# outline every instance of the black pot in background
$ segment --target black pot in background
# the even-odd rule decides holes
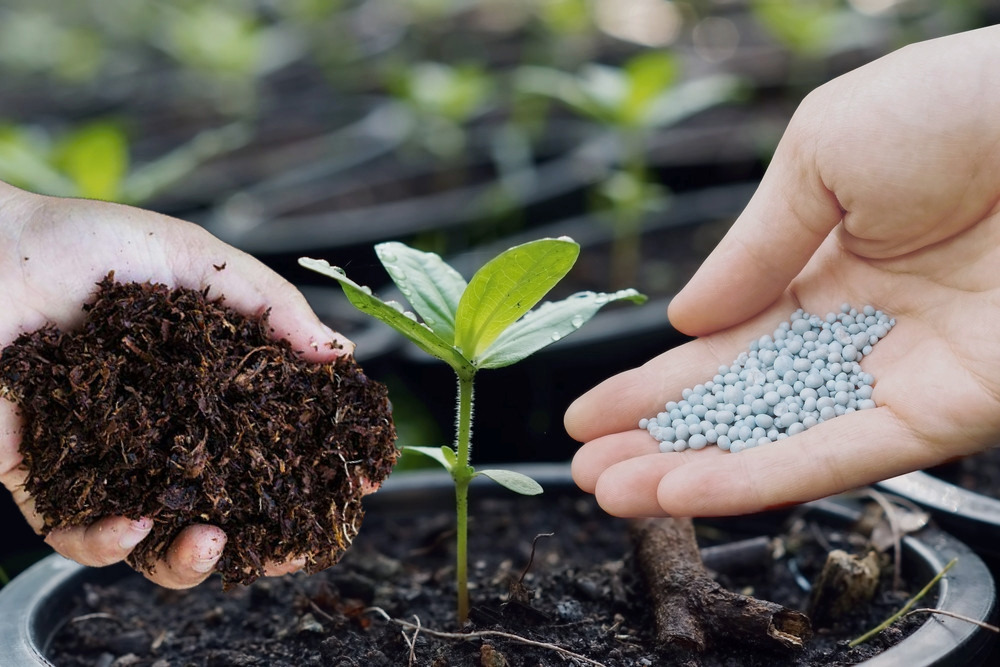
[[[109,583],[129,572],[123,565],[100,569],[85,568],[54,554],[32,567],[0,592],[0,632],[6,639],[0,647],[0,663],[6,667],[34,667],[51,664],[44,656],[47,644],[65,618],[72,601],[87,582]],[[931,527],[902,539],[904,569],[908,582],[927,582],[954,557],[958,562],[937,584],[937,608],[981,621],[991,620],[997,602],[994,581],[987,567],[969,548],[951,536]],[[995,635],[965,620],[942,616],[929,617],[919,629],[895,646],[862,664],[874,667],[949,665],[984,665]],[[453,509],[453,483],[444,471],[393,474],[380,491],[366,500],[368,511],[375,512],[417,507]],[[834,499],[804,505],[808,518],[832,525],[847,526],[859,518],[858,506]],[[560,465],[514,466],[539,481],[548,493],[580,493],[572,483],[566,466]],[[723,520],[717,525],[729,525],[752,530],[772,530],[789,516],[789,511]],[[485,495],[510,493],[494,484],[480,478],[472,489],[472,513],[476,512],[475,501]]]
[[[448,162],[408,153],[405,146],[333,174],[324,172],[322,160],[286,170],[237,194],[199,221],[211,232],[260,259],[296,284],[316,284],[317,276],[296,266],[298,258],[308,254],[345,268],[354,281],[376,287],[385,277],[371,247],[378,242],[393,240],[412,243],[448,256],[562,220],[587,214],[592,205],[594,187],[622,163],[622,143],[611,130],[569,118],[555,122],[507,165],[497,155],[505,140],[504,127],[488,117],[470,128],[467,151]],[[762,109],[734,106],[710,108],[650,135],[646,155],[657,182],[676,193],[759,178],[763,172],[765,145],[783,126],[790,112],[770,105]],[[407,122],[403,111],[395,121],[387,117],[380,125],[387,133],[394,124]],[[343,159],[331,153],[330,160]]]
[[[924,471],[916,471],[881,482],[877,485],[885,491],[913,501],[928,510],[940,525],[973,548],[995,572],[1000,572],[1000,499],[969,490]]]

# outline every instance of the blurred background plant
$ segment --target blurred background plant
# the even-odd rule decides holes
[[[434,421],[414,405],[424,392],[452,390],[401,352],[401,343],[361,318],[295,265],[299,255],[321,256],[348,268],[362,283],[379,279],[372,245],[389,239],[448,255],[489,256],[518,235],[571,234],[584,248],[568,281],[599,292],[626,283],[657,299],[668,299],[728,228],[760,176],[789,117],[805,93],[823,82],[911,42],[993,23],[1000,18],[996,0],[233,0],[74,0],[0,0],[0,178],[34,191],[133,203],[195,221],[258,257],[300,285],[322,318],[358,341],[358,356],[372,375],[389,383],[401,434],[409,442],[431,442],[450,429],[450,413]],[[498,373],[480,386],[484,404],[504,406],[502,415],[480,414],[480,461],[565,460],[575,448],[558,426],[565,404],[589,385],[679,342],[658,305],[624,315],[611,308],[571,345],[555,344],[517,376]],[[629,338],[647,320],[645,339]]]
[[[614,166],[595,188],[593,205],[596,209],[609,211],[614,234],[609,270],[609,282],[612,287],[621,287],[635,281],[640,260],[640,226],[645,215],[663,210],[667,206],[668,192],[648,169],[646,149],[651,133],[712,106],[737,99],[738,79],[722,74],[708,76],[680,83],[680,58],[670,51],[651,50],[629,57],[620,67],[597,63],[584,64],[576,75],[552,67],[523,66],[518,73],[518,85],[526,93],[553,97],[583,117],[598,125],[607,127],[613,135],[612,149]]]
[[[397,100],[408,114],[393,121],[410,125],[393,158],[402,159],[419,146],[427,161],[455,161],[461,154],[484,149],[493,155],[499,176],[539,159],[542,144],[571,120],[614,132],[597,193],[622,222],[661,200],[658,176],[644,150],[656,132],[689,120],[704,108],[718,104],[753,106],[780,98],[786,117],[804,91],[828,78],[908,42],[989,23],[997,17],[989,0],[805,0],[793,3],[776,0],[296,0],[159,0],[142,4],[124,0],[3,0],[0,4],[0,110],[7,155],[86,140],[101,143],[99,170],[111,181],[109,150],[128,156],[127,165],[146,165],[193,140],[200,132],[241,121],[248,127],[246,161],[278,142],[319,135],[341,125],[363,99]],[[241,147],[242,141],[222,141],[217,151],[204,151],[175,170],[196,174],[202,162]],[[739,99],[707,83],[735,75],[750,82]],[[126,188],[105,186],[99,196],[155,204],[151,193],[138,196]],[[67,191],[66,179],[46,178],[25,186],[61,194]],[[209,208],[232,193],[218,191],[202,207]],[[180,190],[198,179],[164,179]],[[127,133],[104,121],[113,116]],[[251,184],[229,182],[230,191]],[[763,153],[773,138],[761,138]]]
[[[0,179],[23,189],[59,196],[89,198],[131,204],[142,204],[185,177],[204,161],[244,145],[249,138],[246,128],[237,124],[200,131],[191,141],[172,148],[169,152],[141,165],[131,164],[128,133],[122,125],[113,121],[95,120],[68,128],[54,135],[45,127],[21,125],[0,126]]]

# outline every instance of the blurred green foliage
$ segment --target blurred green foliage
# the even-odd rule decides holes
[[[121,123],[100,119],[68,128],[61,132],[51,132],[42,127],[11,124],[0,126],[0,179],[19,187],[56,196],[79,197],[134,204],[145,201],[190,173],[201,162],[244,144],[248,138],[244,127],[237,125],[203,131],[190,142],[173,148],[153,161],[140,165],[132,165],[130,157],[128,136]]]
[[[617,265],[636,264],[636,233],[645,219],[670,205],[649,151],[658,133],[688,122],[708,109],[765,103],[771,113],[789,113],[803,93],[838,72],[832,63],[866,61],[909,42],[983,25],[989,0],[505,0],[154,0],[3,0],[0,7],[0,178],[34,191],[155,206],[168,195],[201,210],[250,212],[235,223],[250,228],[267,218],[268,194],[243,210],[234,204],[247,189],[267,189],[309,178],[334,180],[324,140],[354,122],[370,137],[406,135],[389,155],[411,172],[423,165],[446,174],[417,182],[427,190],[478,181],[486,171],[496,182],[481,193],[470,239],[488,239],[484,224],[506,234],[526,216],[518,208],[547,159],[597,135],[609,138],[597,159],[592,155],[571,166],[591,188],[581,199],[612,222],[623,246]],[[394,102],[398,128],[373,127],[358,119],[357,109],[369,108],[373,100]],[[419,236],[427,249],[448,251],[455,234],[424,230]],[[749,121],[744,131],[758,134],[757,145],[772,147],[776,131]],[[611,269],[619,285],[635,282],[621,270]],[[350,154],[355,145],[349,140],[331,144]],[[566,215],[562,199],[545,214]]]

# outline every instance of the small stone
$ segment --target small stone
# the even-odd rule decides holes
[[[482,644],[480,651],[480,663],[481,667],[507,667],[509,663],[504,655],[498,651],[490,644]]]

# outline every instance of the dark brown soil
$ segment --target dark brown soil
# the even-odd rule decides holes
[[[133,551],[130,560],[139,570],[150,571],[182,529],[194,523],[210,523],[226,530],[228,542],[217,565],[224,585],[257,579],[266,564],[305,555],[307,571],[316,572],[336,562],[357,533],[363,514],[361,498],[365,485],[381,483],[396,461],[395,434],[384,386],[368,379],[349,355],[327,364],[304,363],[285,341],[273,340],[266,316],[249,319],[196,291],[148,284],[115,284],[112,274],[101,282],[80,331],[64,332],[51,325],[20,337],[0,355],[0,392],[15,400],[26,421],[21,448],[29,475],[25,485],[45,521],[44,531],[90,523],[103,516],[149,517],[154,522],[151,534]]]
[[[607,517],[589,497],[575,495],[528,498],[474,498],[470,553],[473,605],[472,621],[463,628],[455,628],[451,513],[417,514],[413,507],[397,507],[393,517],[372,509],[354,546],[337,566],[310,577],[296,575],[263,580],[224,593],[213,585],[180,592],[159,589],[133,574],[114,586],[88,585],[53,644],[49,656],[58,667],[105,665],[149,667],[247,665],[275,667],[292,666],[507,665],[516,666],[604,664],[608,666],[697,665],[719,666],[842,665],[857,663],[900,639],[907,630],[894,627],[860,649],[847,650],[845,642],[882,621],[901,605],[904,595],[881,589],[870,607],[860,608],[844,629],[818,631],[802,652],[749,654],[742,644],[724,646],[703,655],[658,649],[654,644],[650,600],[636,569],[624,521]],[[809,595],[800,584],[814,578],[829,548],[857,549],[864,539],[850,530],[822,526],[809,518],[769,524],[785,552],[779,557],[753,557],[751,548],[721,579],[729,588],[804,610]],[[699,524],[700,540],[709,543],[763,534],[731,531],[732,527],[750,525],[745,521]],[[555,533],[541,538],[523,583],[531,592],[527,604],[509,602],[510,581],[518,579],[530,559],[535,535]],[[463,640],[439,636],[437,632],[462,633]],[[594,662],[566,656],[555,645]],[[413,624],[406,628],[386,617]],[[527,645],[527,640],[553,646]]]

